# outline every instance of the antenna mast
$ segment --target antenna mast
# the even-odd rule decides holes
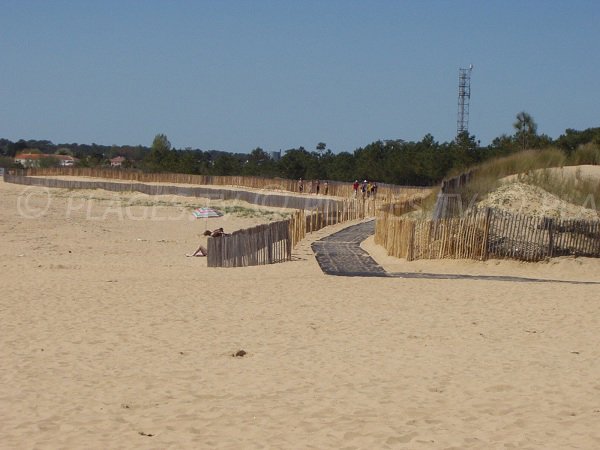
[[[470,78],[473,67],[472,63],[468,69],[460,68],[459,71],[458,112],[457,123],[457,136],[464,132],[468,132],[469,112],[470,92],[471,94],[470,83]]]

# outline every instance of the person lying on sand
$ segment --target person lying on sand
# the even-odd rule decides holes
[[[218,228],[211,232],[209,231],[211,230],[206,230],[204,233],[205,236],[218,237],[223,236],[227,236],[228,234],[224,232],[223,228]]]

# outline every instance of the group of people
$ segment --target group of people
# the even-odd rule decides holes
[[[365,179],[361,184],[357,179],[353,184],[353,197],[357,199],[359,190],[359,188],[363,199],[368,198],[375,198],[377,193],[378,188],[376,182],[372,182]]]
[[[298,184],[298,192],[319,195],[321,192],[321,186],[323,187],[323,194],[328,196],[328,181],[324,181],[322,185],[320,180],[312,180],[306,181],[299,177]],[[358,198],[359,190],[363,199],[376,197],[378,187],[376,182],[365,180],[362,183],[357,180],[353,183],[353,194],[354,198]]]
[[[213,231],[207,230],[202,234],[205,236],[212,237],[216,237],[227,236],[228,234],[224,232],[222,227]],[[190,254],[186,254],[187,257],[200,257],[207,256],[208,252],[206,248],[201,244],[194,253]]]
[[[321,192],[321,184],[320,180],[308,180],[308,185],[307,194],[314,194],[319,195]],[[298,192],[303,193],[305,192],[305,182],[301,177],[298,181]],[[323,181],[323,195],[328,195],[328,181]]]

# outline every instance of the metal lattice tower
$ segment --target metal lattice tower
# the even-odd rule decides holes
[[[468,133],[469,111],[470,96],[471,92],[470,83],[470,78],[473,67],[471,64],[468,69],[459,68],[459,82],[458,105],[457,130],[457,136],[464,132]]]

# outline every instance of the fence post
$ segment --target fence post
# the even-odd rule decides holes
[[[265,229],[266,233],[264,233],[267,249],[267,256],[268,260],[267,262],[268,264],[272,264],[274,262],[273,259],[272,247],[273,243],[272,234],[273,232],[271,227],[270,226]]]
[[[213,238],[209,237],[207,240],[207,267],[216,267],[217,265],[216,263],[217,259],[217,250],[215,244],[214,246],[215,240],[214,242]]]
[[[414,245],[415,227],[416,225],[414,221],[410,221],[410,227],[408,235],[408,242],[407,261],[413,261],[414,257]]]
[[[548,220],[547,224],[549,237],[548,252],[550,258],[554,257],[554,237],[553,235],[554,221],[552,218],[548,218]]]
[[[487,260],[489,256],[488,252],[489,238],[490,229],[491,215],[491,210],[489,207],[485,209],[484,223],[483,232],[482,256],[482,260]]]

